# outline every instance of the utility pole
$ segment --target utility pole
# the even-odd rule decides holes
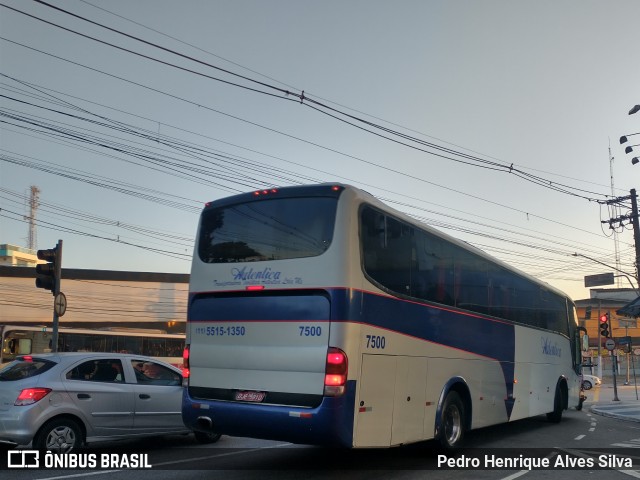
[[[637,284],[640,284],[640,220],[638,210],[636,190],[631,188],[630,192],[632,208],[631,220],[633,225],[634,235],[635,248],[636,260],[636,276]]]
[[[638,211],[637,196],[635,189],[631,189],[629,196],[615,198],[606,202],[608,204],[618,204],[626,200],[631,200],[631,213],[626,215],[621,215],[615,218],[611,218],[610,220],[600,222],[604,224],[608,223],[611,229],[615,230],[614,224],[618,223],[622,224],[625,220],[630,220],[633,227],[635,248],[635,264],[636,270],[635,272],[636,284],[640,286],[640,223]]]

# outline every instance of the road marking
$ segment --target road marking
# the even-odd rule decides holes
[[[640,478],[640,472],[632,470],[618,470],[619,472],[636,478]]]
[[[499,480],[513,480],[522,476],[534,470],[522,470],[506,477],[504,477]],[[550,459],[557,455],[558,453],[554,451],[553,451],[544,458]]]
[[[528,471],[530,470],[523,470],[519,472],[517,472],[507,477],[505,477],[499,480],[512,480],[517,478],[530,472]]]
[[[583,439],[586,435],[582,434],[584,435],[580,435],[573,440],[579,440]]]
[[[595,431],[595,428],[591,428],[590,427],[589,432],[591,432]]]
[[[60,476],[43,478],[37,480],[51,480],[68,479],[72,478],[89,476],[105,474],[123,471],[121,470],[104,470],[106,471],[89,472],[76,474],[72,474]]]
[[[626,441],[628,442],[611,444],[611,446],[619,447],[632,448],[640,448],[640,438],[638,439],[633,439]]]
[[[170,461],[159,463],[154,463],[152,467],[170,465],[210,459],[236,455],[244,453],[248,453],[265,449],[277,448],[291,445],[291,443],[283,443],[274,445],[224,453],[179,460]],[[33,480],[60,480],[92,475],[98,475],[123,471],[124,470],[106,470],[108,471],[89,472],[78,474],[73,474],[60,476],[39,478]]]

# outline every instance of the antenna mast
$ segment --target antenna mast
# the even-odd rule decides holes
[[[615,253],[615,265],[617,270],[620,271],[621,265],[619,249],[619,241],[617,229],[613,228],[613,233]],[[610,178],[611,190],[612,198],[615,198],[614,177],[613,168],[614,162],[614,158],[611,153],[610,140],[609,141],[609,150],[610,172]],[[616,280],[616,285],[619,289],[621,285],[621,278],[619,275]]]
[[[35,218],[36,218],[36,212],[38,208],[39,204],[39,197],[40,189],[36,186],[30,186],[30,198],[29,202],[30,212],[28,219],[29,223],[28,248],[34,251],[37,247],[37,234]]]

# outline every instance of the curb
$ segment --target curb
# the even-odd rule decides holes
[[[632,408],[640,409],[640,405],[636,405],[627,403],[621,404],[616,404],[605,407],[598,405],[594,405],[589,408],[589,411],[600,416],[619,419],[633,422],[640,423],[640,414],[632,415],[627,415],[619,411],[619,409]]]

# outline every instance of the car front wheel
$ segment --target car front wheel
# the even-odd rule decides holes
[[[34,447],[41,450],[48,450],[60,453],[66,453],[81,447],[82,443],[82,432],[76,421],[69,419],[64,418],[60,419],[55,419],[48,422],[40,429],[34,438],[33,443]]]
[[[592,384],[589,380],[584,380],[582,384],[584,390],[589,390],[591,389],[593,385]]]

